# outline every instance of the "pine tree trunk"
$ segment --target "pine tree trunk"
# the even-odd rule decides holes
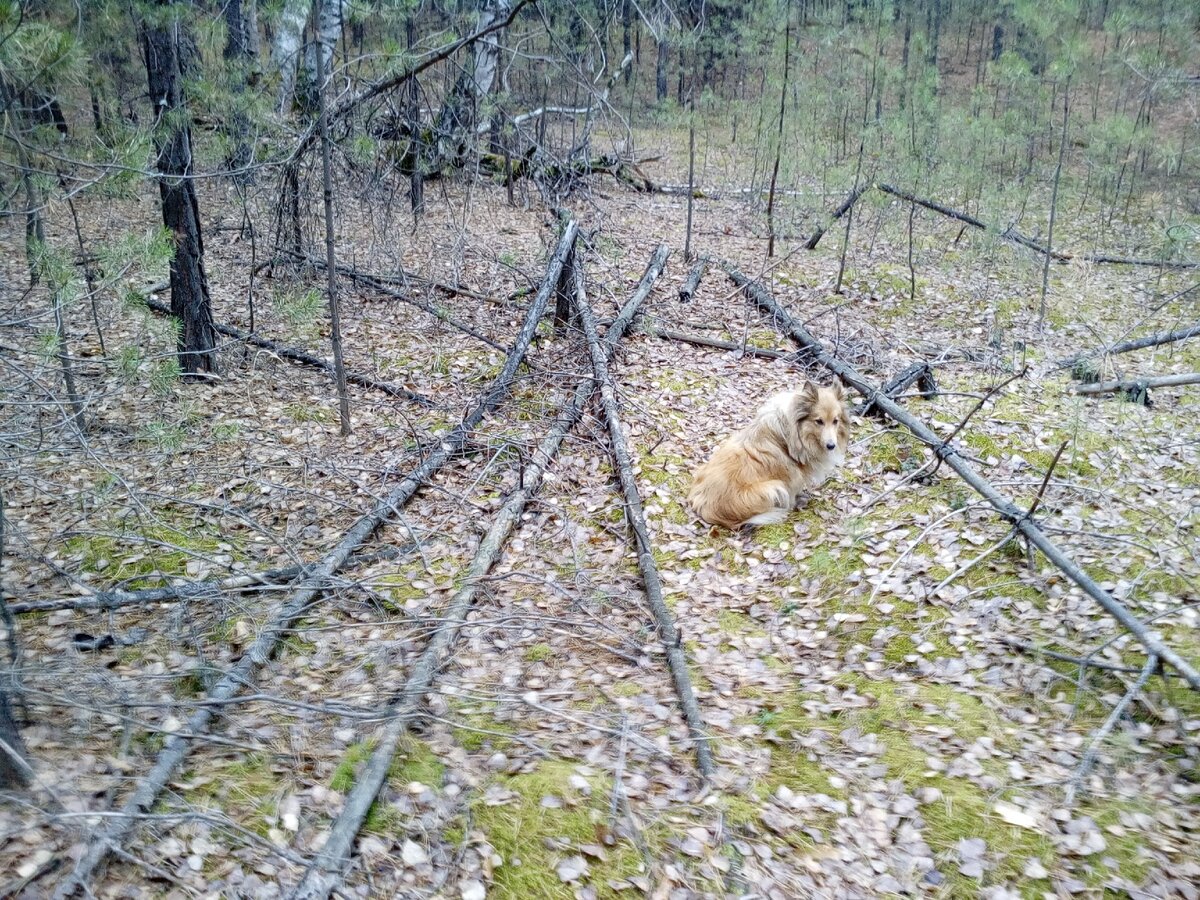
[[[623,47],[623,58],[629,57],[632,51],[633,4],[633,0],[623,0],[622,7]],[[624,73],[624,78],[627,83],[632,79],[632,66],[627,68]]]
[[[312,113],[319,107],[318,92],[324,80],[320,73],[330,71],[335,49],[342,32],[346,0],[321,0],[313,5],[312,23],[317,32],[317,40],[309,43],[305,50],[305,80],[300,94],[302,107]]]
[[[226,162],[235,180],[241,183],[251,181],[249,168],[254,156],[249,118],[242,106],[245,89],[257,82],[259,74],[257,65],[258,45],[256,0],[226,0],[225,15],[227,30],[227,41],[223,56],[233,69],[232,88],[235,96],[230,129],[233,147]]]
[[[415,222],[424,210],[423,186],[424,178],[422,163],[426,156],[426,150],[422,137],[420,107],[420,90],[417,78],[409,78],[408,83],[408,116],[412,149],[408,154],[412,161],[412,170],[410,174],[410,202]],[[416,31],[415,14],[410,14],[406,21],[407,50],[414,54],[416,43]]]
[[[666,99],[668,92],[667,70],[669,47],[665,34],[661,34],[657,42],[656,83],[656,101],[661,102]]]
[[[193,180],[190,120],[182,92],[184,74],[180,55],[182,26],[177,17],[151,25],[143,22],[142,39],[150,99],[156,119],[155,131],[156,164],[163,219],[173,238],[175,250],[170,266],[171,303],[172,315],[181,323],[178,344],[180,370],[186,375],[204,375],[217,373],[216,336],[204,264],[199,208]],[[175,5],[169,0],[158,0],[158,7],[170,9]]]

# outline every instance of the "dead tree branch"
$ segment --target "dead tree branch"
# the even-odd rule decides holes
[[[1082,361],[1094,357],[1115,355],[1200,336],[1200,322],[1178,330],[1159,332],[1139,338],[1129,340],[1104,348],[1098,348],[1058,360],[1056,364],[1058,368],[1069,368]]]
[[[842,381],[876,404],[894,420],[904,426],[931,449],[937,458],[957,473],[969,486],[983,497],[1053,564],[1112,616],[1140,642],[1150,656],[1157,657],[1180,672],[1191,687],[1200,691],[1200,673],[1193,664],[1167,646],[1123,604],[1102,588],[1061,550],[1026,513],[1006,499],[961,456],[958,451],[905,409],[867,382],[857,370],[830,353],[781,306],[761,284],[748,278],[730,266],[725,267],[731,279],[800,347],[810,352],[812,358],[840,377]]]
[[[284,359],[321,370],[331,375],[335,374],[333,364],[300,350],[283,345],[231,326],[216,324],[214,330],[225,336],[267,350]],[[410,401],[426,407],[432,407],[437,404],[430,398],[393,383],[380,381],[358,373],[346,372],[346,379],[351,383]],[[145,304],[153,312],[168,316],[172,315],[170,307],[151,299],[149,295],[167,289],[166,284],[154,286],[146,291]]]
[[[872,185],[868,183],[854,188],[834,211],[826,222],[820,225],[811,237],[804,243],[804,248],[811,251],[816,249],[820,241],[829,228],[846,214]]]
[[[912,363],[881,388],[881,392],[896,401],[913,383],[917,384],[921,398],[930,399],[936,396],[938,390],[932,366],[927,361]],[[856,415],[865,416],[870,415],[879,418],[886,418],[886,414],[879,409],[873,402],[867,402],[854,409]]]
[[[582,277],[576,287],[576,309],[588,342],[609,436],[610,450],[624,496],[626,517],[634,534],[638,563],[648,604],[655,619],[684,719],[694,743],[698,769],[707,782],[716,772],[710,743],[692,684],[682,643],[682,637],[664,600],[661,582],[636,481],[632,469],[632,462],[620,420],[615,387],[604,351],[598,339],[595,316],[585,296]]]
[[[797,357],[795,353],[786,352],[754,347],[734,342],[660,328],[656,325],[644,323],[636,328],[641,333],[654,337],[704,347],[743,353],[748,356],[775,360],[780,359],[793,360]]]
[[[1113,393],[1123,393],[1133,400],[1148,405],[1149,390],[1156,388],[1182,386],[1200,383],[1200,373],[1188,373],[1164,376],[1151,376],[1143,378],[1114,380],[1106,382],[1074,385],[1072,391],[1082,395],[1099,395]]]
[[[462,586],[452,598],[442,622],[414,666],[402,690],[390,702],[393,717],[385,727],[368,762],[358,777],[325,843],[291,896],[292,900],[323,900],[341,887],[350,859],[353,845],[371,807],[387,779],[399,743],[418,714],[429,690],[470,610],[478,590],[517,524],[530,498],[539,490],[545,473],[572,427],[579,421],[597,384],[588,378],[578,385],[571,403],[562,410],[557,423],[522,469],[520,486],[509,494],[473,557]],[[649,289],[635,293],[605,336],[605,356],[610,355],[626,331]],[[657,255],[665,259],[666,247],[660,247]]]
[[[424,483],[466,445],[472,432],[507,395],[539,323],[567,252],[573,247],[578,225],[573,220],[565,227],[543,284],[530,306],[515,345],[487,393],[466,419],[435,447],[416,468],[347,531],[343,538],[274,610],[249,650],[208,693],[209,703],[197,709],[188,720],[185,732],[170,735],[149,773],[141,779],[123,807],[123,814],[89,838],[86,851],[56,892],[56,900],[73,896],[79,891],[90,896],[96,870],[114,848],[119,848],[136,824],[138,816],[148,811],[190,750],[193,738],[206,732],[219,705],[254,682],[255,676],[295,621],[317,600],[327,582],[378,527],[408,502]]]
[[[1151,653],[1147,659],[1136,682],[1129,688],[1096,733],[1076,770],[1067,786],[1065,800],[1068,807],[1072,804],[1077,791],[1095,763],[1100,745],[1123,715],[1130,704],[1135,700],[1151,677],[1159,667],[1159,659]]]

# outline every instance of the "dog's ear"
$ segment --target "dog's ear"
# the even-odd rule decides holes
[[[838,401],[844,401],[846,397],[846,391],[845,386],[840,377],[835,377],[830,387]]]
[[[800,397],[804,404],[809,405],[813,404],[818,400],[819,392],[818,386],[810,380],[806,380],[800,391]]]

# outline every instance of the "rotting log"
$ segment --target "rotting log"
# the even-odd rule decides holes
[[[926,361],[912,363],[879,390],[885,395],[896,401],[912,384],[917,384],[921,398],[929,399],[937,395],[937,385],[932,366]],[[886,414],[873,402],[869,401],[854,410],[855,414],[862,416],[870,415],[879,418],[886,418]]]
[[[478,590],[519,521],[528,501],[538,492],[545,474],[569,431],[579,422],[596,387],[595,379],[584,379],[576,388],[572,401],[560,411],[557,422],[522,468],[519,486],[508,495],[473,557],[461,587],[451,599],[439,625],[412,669],[403,688],[391,699],[388,708],[391,716],[363,770],[359,774],[326,841],[290,897],[294,900],[323,900],[342,886],[357,835],[386,780],[400,742],[418,715],[425,698],[472,606]],[[610,356],[627,330],[665,262],[667,250],[664,244],[657,249],[638,289],[624,307],[604,337],[604,356]]]
[[[1055,365],[1059,368],[1069,368],[1080,362],[1094,357],[1115,355],[1200,336],[1200,322],[1181,329],[1159,332],[1115,344],[1110,347],[1098,348],[1080,353],[1058,360]]]
[[[315,356],[228,325],[215,324],[216,331],[225,336],[267,350],[284,359],[321,370],[333,376],[335,370],[332,364]],[[430,398],[396,384],[377,380],[358,373],[346,372],[346,378],[351,383],[410,401],[426,407],[433,407],[437,404]],[[170,307],[151,299],[150,295],[166,289],[167,285],[157,285],[146,290],[144,301],[147,308],[161,315],[173,315]]]
[[[1100,395],[1112,393],[1121,393],[1134,402],[1149,406],[1149,391],[1156,388],[1182,386],[1200,383],[1200,373],[1182,374],[1129,379],[1121,379],[1104,382],[1073,385],[1073,392],[1083,395]]]
[[[779,304],[761,284],[747,277],[727,263],[723,265],[731,280],[799,346],[811,354],[811,358],[838,376],[867,400],[875,404],[929,447],[934,454],[986,500],[1053,564],[1095,601],[1142,644],[1149,656],[1157,657],[1177,670],[1192,688],[1200,691],[1200,673],[1193,664],[1167,646],[1123,604],[1103,588],[1067,556],[1041,529],[1035,520],[1004,497],[964,459],[952,445],[943,440],[925,424],[865,380],[856,369],[830,353]]]
[[[843,217],[872,185],[868,182],[853,189],[831,215],[827,222],[819,226],[814,233],[803,245],[806,250],[815,250],[823,236],[831,226]]]
[[[654,617],[687,729],[693,740],[698,769],[706,782],[716,773],[712,750],[692,684],[682,643],[682,637],[664,600],[662,586],[632,465],[632,461],[620,421],[615,387],[604,350],[599,341],[595,316],[586,298],[582,278],[577,282],[576,307],[588,343],[609,437],[609,447],[624,497],[626,518],[634,535],[637,559],[648,604]]]
[[[678,294],[680,302],[689,302],[693,297],[709,263],[708,257],[701,257],[693,265],[685,281],[679,290]]]
[[[209,702],[199,707],[188,719],[185,730],[169,736],[149,773],[137,782],[137,786],[122,808],[122,813],[89,837],[87,847],[71,873],[55,892],[56,900],[73,896],[78,892],[92,896],[91,884],[98,869],[115,847],[119,848],[141,818],[153,806],[169,779],[191,750],[192,738],[204,734],[222,704],[254,681],[258,669],[265,664],[296,620],[313,606],[330,579],[371,535],[414,496],[421,486],[467,445],[471,433],[508,393],[545,310],[567,252],[572,248],[578,228],[574,221],[566,227],[548,267],[546,278],[530,305],[520,333],[502,369],[491,384],[485,396],[460,425],[438,443],[421,463],[345,533],[342,539],[271,613],[248,652],[225,674],[207,695]]]

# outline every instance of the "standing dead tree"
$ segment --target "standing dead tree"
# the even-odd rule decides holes
[[[487,576],[509,537],[514,531],[529,500],[540,488],[543,477],[569,431],[579,422],[596,387],[595,379],[586,379],[577,387],[572,400],[560,413],[557,422],[523,466],[519,486],[509,494],[479,546],[469,566],[462,586],[452,597],[440,625],[413,668],[405,684],[388,705],[391,717],[363,771],[358,775],[343,808],[321,850],[290,897],[294,900],[322,900],[341,887],[356,838],[370,809],[386,781],[399,743],[419,714],[423,701],[470,611],[480,585]],[[668,254],[662,245],[653,257],[645,279],[606,333],[602,353],[607,360],[623,338]]]
[[[941,438],[921,421],[873,386],[855,369],[831,353],[781,306],[760,283],[747,277],[730,265],[725,263],[726,271],[731,279],[761,311],[770,316],[773,324],[809,354],[809,358],[831,371],[929,447],[938,459],[951,469],[978,493],[1053,564],[1134,636],[1150,655],[1175,668],[1193,689],[1200,690],[1200,673],[1193,664],[1165,644],[1123,604],[1104,589],[1065,554],[1042,530],[1028,511],[1020,509],[1004,497],[961,456],[951,443]]]
[[[578,228],[573,220],[564,229],[541,289],[531,304],[513,348],[485,396],[460,425],[438,442],[422,463],[354,524],[342,539],[273,611],[249,651],[208,691],[208,701],[189,717],[185,730],[169,735],[151,770],[139,782],[117,816],[91,835],[86,849],[70,876],[60,885],[54,897],[59,900],[81,893],[88,897],[97,870],[115,848],[119,849],[142,816],[149,811],[176,770],[190,752],[193,738],[206,733],[222,704],[254,682],[258,670],[270,659],[281,639],[287,635],[293,623],[319,598],[332,577],[374,532],[413,497],[424,483],[467,445],[472,432],[508,393],[543,314],[567,253],[573,248]]]
[[[662,586],[632,465],[630,454],[621,425],[615,388],[604,351],[599,341],[595,316],[585,296],[582,277],[577,279],[575,299],[577,311],[588,343],[609,437],[609,447],[624,496],[626,518],[634,535],[638,563],[648,604],[654,617],[686,725],[694,743],[698,769],[707,782],[715,773],[715,764],[710,743],[692,684],[682,643],[682,637],[664,600]]]

